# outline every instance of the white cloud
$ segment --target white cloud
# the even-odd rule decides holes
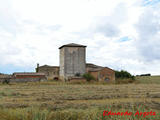
[[[34,68],[36,63],[44,64],[59,65],[59,53],[58,46],[72,42],[87,45],[87,61],[110,67],[114,69],[125,69],[135,74],[139,74],[147,72],[155,74],[159,74],[160,69],[156,65],[159,61],[160,56],[159,55],[159,35],[159,4],[147,4],[142,0],[117,0],[115,1],[107,0],[45,0],[7,0],[3,1],[0,1],[0,55],[1,61],[0,65],[6,65],[10,64],[22,67],[29,66]],[[129,38],[129,41],[120,42],[119,40],[125,37]]]
[[[153,7],[149,7],[145,8],[145,10],[143,14],[142,13],[137,24],[136,25],[136,29],[138,33],[138,37],[136,42],[136,46],[143,58],[149,62],[152,62],[154,60],[160,60],[160,53],[159,55],[160,47],[159,49],[160,43],[160,15],[158,14],[160,11],[160,4],[153,5],[155,6]]]

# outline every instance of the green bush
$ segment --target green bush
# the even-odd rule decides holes
[[[134,79],[136,78],[128,72],[124,70],[120,70],[122,71],[115,71],[115,74],[116,78],[123,78],[121,79],[125,78],[129,78]]]
[[[116,82],[119,83],[131,83],[135,81],[135,76],[132,75],[128,72],[124,70],[120,70],[122,71],[115,71]]]
[[[92,80],[95,80],[94,75],[93,77],[90,73],[86,73],[83,75],[83,79],[84,77],[88,82]]]

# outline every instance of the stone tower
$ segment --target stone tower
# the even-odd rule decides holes
[[[72,43],[71,44],[67,44],[60,47],[59,46],[60,54],[60,74],[59,72],[60,79],[61,79],[65,81],[69,79],[70,77],[74,77],[77,74],[83,75],[86,71],[86,46]]]

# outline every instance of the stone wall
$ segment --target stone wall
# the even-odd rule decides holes
[[[60,49],[60,76],[63,78],[67,79],[70,77],[76,76],[74,75],[78,73],[82,75],[86,72],[86,62],[85,57],[86,57],[85,53],[86,55],[85,51],[85,47],[62,47],[64,48]]]
[[[65,62],[64,57],[64,48],[65,47],[61,48],[59,52],[60,52],[60,53],[59,57],[60,55],[59,61],[60,65],[60,69],[59,73],[60,79],[64,81],[65,77],[65,71],[64,66]]]
[[[39,67],[37,73],[44,73],[46,75],[47,79],[52,79],[52,80],[56,78],[59,78],[59,67]]]
[[[111,82],[115,82],[115,71],[112,70],[108,68],[103,68],[103,69],[96,71],[89,71],[90,74],[98,81],[105,81],[108,82],[106,81]]]
[[[0,78],[0,82],[2,82],[6,80],[9,80],[11,82],[34,82],[47,81],[47,79],[45,78],[23,78],[19,79],[15,78]]]
[[[102,81],[106,81],[115,82],[115,71],[112,70],[108,68],[105,68],[100,71],[100,75],[99,80]],[[107,77],[108,79],[109,80],[106,79]]]

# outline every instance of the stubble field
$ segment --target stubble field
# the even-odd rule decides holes
[[[114,84],[104,84],[106,85],[93,83],[79,84],[75,84],[56,82],[42,82],[40,83],[14,83],[7,85],[0,84],[0,120],[100,120],[104,119],[108,120],[115,119],[123,119],[124,116],[115,116],[111,115],[104,118],[103,115],[104,110],[116,112],[123,112],[128,111],[134,113],[138,110],[142,112],[155,111],[158,115],[160,112],[160,84],[145,84],[140,82],[137,84],[122,84],[118,85]],[[139,119],[150,119],[151,115],[144,118],[143,116],[140,117],[130,116],[126,119],[134,120]]]

